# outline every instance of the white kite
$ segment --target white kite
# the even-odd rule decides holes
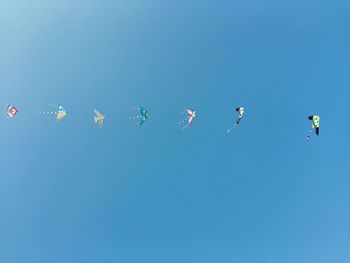
[[[227,130],[228,134],[234,127],[235,129],[236,125],[237,127],[243,117],[244,113],[245,112],[243,107],[240,107],[235,109],[236,111],[237,113],[238,111],[238,116],[234,124],[231,128]]]
[[[105,116],[99,112],[95,109],[94,110],[94,114],[95,114],[94,118],[94,122],[101,128],[102,128],[104,124]]]

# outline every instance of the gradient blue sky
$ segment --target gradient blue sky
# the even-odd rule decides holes
[[[346,0],[325,1],[307,0],[232,0],[203,1],[185,0],[170,1],[152,0],[87,1],[79,0],[46,1],[42,0],[0,0],[0,104],[13,103],[20,111],[15,119],[0,118],[0,262],[9,263],[177,263],[216,262],[253,263],[324,263],[350,262],[350,108],[349,104],[350,94],[350,2]],[[39,115],[38,111],[49,110],[48,104],[61,103],[70,114],[64,121],[57,123]],[[130,105],[142,105],[150,110],[150,119],[141,128],[125,120],[132,113]],[[305,137],[310,125],[306,116],[316,113],[321,114],[321,136],[306,144]],[[189,106],[196,108],[199,116],[191,128],[183,131],[176,124],[181,118],[179,112]],[[247,116],[229,136],[225,132],[234,119],[234,106],[245,105]],[[107,115],[105,128],[100,130],[93,124],[92,109],[96,108]]]

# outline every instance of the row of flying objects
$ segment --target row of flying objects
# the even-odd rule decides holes
[[[136,124],[141,125],[146,122],[149,117],[149,112],[145,108],[141,106],[137,107],[131,106],[136,111],[135,115],[128,119],[136,121]],[[187,128],[192,125],[194,121],[197,116],[197,111],[189,108],[184,111],[180,114],[186,114],[186,117],[178,123],[181,126],[183,126],[183,129]],[[306,141],[309,142],[311,136],[314,130],[316,135],[319,136],[320,122],[320,116],[316,115],[312,115],[308,117],[312,124],[310,129],[307,134]],[[50,105],[56,108],[54,111],[40,112],[40,114],[45,114],[54,116],[56,121],[60,121],[66,117],[67,113],[65,109],[60,105]],[[228,133],[233,129],[238,126],[240,122],[244,115],[245,111],[244,107],[239,107],[234,109],[237,113],[237,117],[232,126],[232,127],[227,130]],[[105,115],[104,115],[95,109],[93,110],[94,116],[94,122],[101,128],[103,128],[105,120]],[[11,105],[6,105],[5,115],[10,119],[14,118],[17,114],[18,110],[15,106]]]

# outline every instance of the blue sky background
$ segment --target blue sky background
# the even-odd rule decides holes
[[[296,0],[174,1],[146,0],[95,1],[71,0],[51,1],[37,0],[0,0],[0,106],[11,103],[20,108],[16,119],[0,118],[0,262],[13,263],[95,263],[130,262],[134,263],[223,262],[251,263],[312,262],[350,262],[350,135],[350,73],[350,2],[345,0],[327,1]],[[150,110],[150,119],[140,128],[126,120],[133,112],[129,105],[142,105]],[[68,112],[67,118],[58,124],[37,113],[51,109],[47,104],[62,104]],[[198,116],[192,128],[182,131],[176,124],[182,118],[178,113],[187,107],[197,108]],[[317,113],[321,116],[320,138],[312,137],[310,144],[306,144],[305,137],[310,126],[306,116]],[[224,133],[235,118],[234,107],[245,105],[247,115],[238,128],[228,135]],[[92,121],[94,107],[107,115],[105,129],[98,129]]]

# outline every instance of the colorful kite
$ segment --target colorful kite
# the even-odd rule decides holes
[[[60,105],[56,106],[53,107],[57,107],[57,111],[49,112],[41,112],[42,114],[46,114],[55,115],[56,122],[57,121],[61,121],[65,116],[66,118],[67,113],[64,108]]]
[[[242,107],[238,107],[240,108],[236,108],[236,112],[238,112],[238,116],[237,119],[234,124],[231,128],[226,131],[229,132],[238,125],[243,117],[244,113],[244,108]]]
[[[181,113],[187,113],[187,117],[183,120],[178,123],[180,125],[185,124],[183,123],[187,123],[187,125],[182,128],[184,129],[190,126],[193,122],[196,117],[196,111],[191,109],[188,109]]]
[[[18,109],[12,105],[7,105],[5,113],[6,116],[10,119],[14,118],[18,112]]]
[[[129,119],[136,120],[137,120],[137,124],[141,125],[147,120],[149,116],[149,112],[144,108],[140,106],[141,107],[133,107],[133,106],[131,107],[138,111],[138,114],[135,116],[129,118]]]
[[[312,126],[309,131],[307,136],[306,141],[309,142],[311,134],[312,134],[314,128],[316,132],[315,132],[317,136],[319,136],[320,120],[320,116],[316,115],[311,115],[313,116],[309,116],[308,119],[312,121]]]
[[[103,115],[95,109],[94,110],[94,115],[95,113],[94,119],[95,123],[101,128],[103,127],[104,123],[105,116]]]

